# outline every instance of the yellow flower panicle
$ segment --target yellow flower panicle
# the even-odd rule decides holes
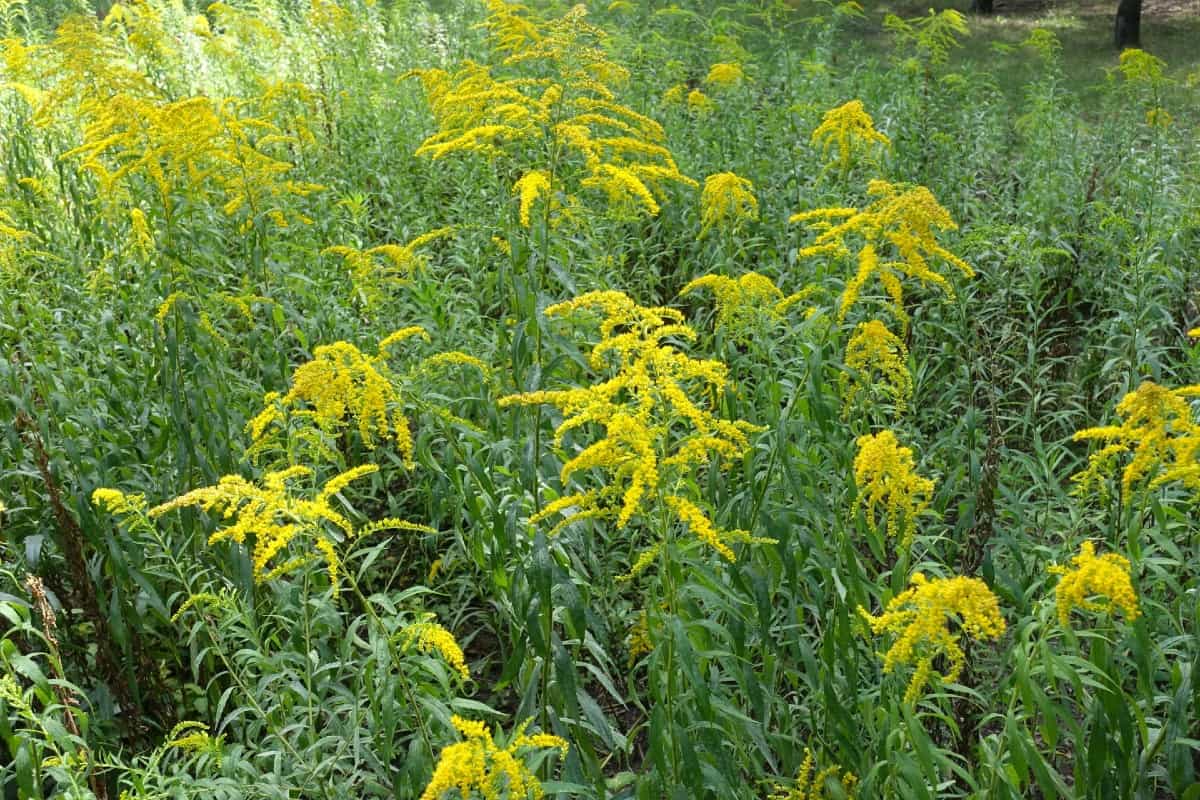
[[[647,612],[643,609],[638,614],[634,622],[629,628],[628,663],[632,667],[640,657],[653,652],[654,644],[649,631],[649,621]]]
[[[931,268],[929,259],[938,259],[955,267],[967,278],[974,277],[974,271],[967,263],[938,243],[935,231],[958,229],[947,211],[926,187],[891,183],[877,178],[868,184],[868,193],[876,198],[864,208],[825,208],[794,214],[789,221],[806,223],[820,232],[812,244],[800,250],[798,256],[805,257],[824,254],[843,256],[851,253],[846,243],[847,237],[856,236],[865,241],[858,253],[858,271],[847,283],[839,309],[838,319],[843,320],[870,278],[877,275],[893,305],[893,312],[905,322],[908,317],[903,305],[903,288],[899,278],[906,277],[937,286],[948,296],[953,297],[953,289],[948,279]],[[895,252],[897,260],[881,261],[879,251],[882,246]]]
[[[699,116],[704,116],[711,112],[715,108],[715,104],[712,99],[698,88],[690,91],[687,95],[686,100],[686,104],[689,110]]]
[[[735,279],[715,274],[706,275],[691,281],[679,293],[685,295],[702,289],[712,291],[716,302],[716,326],[732,334],[736,341],[744,342],[750,339],[753,334],[762,332],[764,324],[770,325],[782,321],[788,310],[808,298],[815,291],[811,286],[787,297],[769,278],[754,272],[749,272]]]
[[[837,156],[835,163],[843,170],[847,170],[852,166],[854,158],[858,153],[870,154],[872,144],[890,148],[891,143],[888,137],[875,129],[873,120],[859,100],[853,100],[843,105],[825,112],[822,122],[813,132],[811,139],[812,145],[821,145],[823,157],[828,158],[831,151],[836,146]]]
[[[750,181],[731,172],[712,174],[706,178],[701,197],[701,213],[702,227],[700,235],[702,237],[713,227],[731,227],[742,221],[754,220],[758,219],[758,202],[754,194],[754,187]]]
[[[513,193],[520,197],[520,223],[528,228],[531,205],[551,192],[550,179],[543,166],[554,152],[561,168],[555,179],[555,194],[563,193],[562,207],[570,206],[574,198],[559,186],[559,173],[569,180],[577,174],[579,188],[601,190],[619,214],[657,214],[669,184],[697,187],[695,181],[680,173],[671,153],[663,144],[665,132],[660,124],[618,101],[617,92],[628,80],[628,71],[611,61],[605,51],[606,33],[586,21],[586,8],[578,4],[557,20],[539,21],[524,5],[488,0],[489,17],[484,23],[503,59],[496,69],[468,61],[453,73],[435,69],[411,72],[421,81],[439,130],[420,145],[416,153],[436,159],[463,152],[528,159],[531,153],[540,160],[525,164]],[[567,209],[562,218],[576,219]],[[513,77],[497,77],[505,70]]]
[[[470,798],[476,790],[483,798],[532,798],[539,800],[544,796],[544,790],[539,780],[521,758],[526,751],[542,749],[557,749],[564,758],[569,746],[561,738],[548,734],[524,734],[527,723],[519,727],[506,748],[499,747],[484,723],[465,719],[456,715],[450,721],[465,740],[443,748],[429,783],[419,800],[439,800],[449,793],[456,790],[460,798]]]
[[[519,196],[519,217],[521,225],[527,228],[531,227],[531,218],[530,213],[533,205],[541,196],[550,196],[551,186],[549,173],[544,170],[532,170],[523,176],[514,184],[513,192]]]
[[[900,547],[909,548],[916,530],[916,518],[928,508],[935,482],[916,473],[912,450],[899,444],[893,432],[885,430],[875,435],[864,435],[857,439],[858,452],[854,460],[854,478],[859,491],[859,502],[864,505],[869,522],[875,524],[877,507],[883,506],[886,510],[888,535],[898,541]]]
[[[878,320],[873,320],[858,325],[848,345],[844,362],[850,372],[843,372],[839,379],[843,395],[844,410],[848,413],[859,393],[865,388],[874,385],[874,374],[880,375],[883,390],[890,398],[897,414],[902,414],[913,394],[913,380],[907,363],[908,351],[903,341]]]
[[[451,225],[429,231],[416,237],[405,244],[384,244],[363,250],[341,245],[332,246],[323,250],[321,254],[341,257],[349,270],[352,283],[371,301],[378,299],[381,289],[388,284],[395,285],[405,284],[412,274],[426,267],[426,258],[417,251],[437,240],[450,236],[455,232]]]
[[[1104,446],[1090,456],[1087,467],[1071,478],[1076,484],[1075,493],[1082,494],[1094,490],[1103,496],[1107,495],[1106,477],[1120,456],[1132,454],[1122,473],[1123,499],[1129,503],[1135,484],[1150,477],[1149,489],[1176,481],[1192,492],[1200,493],[1200,424],[1196,423],[1190,401],[1200,397],[1200,384],[1172,389],[1147,381],[1125,396],[1115,408],[1122,424],[1090,428],[1077,432],[1073,438],[1077,441],[1100,441]]]
[[[252,439],[251,453],[261,451],[291,415],[303,414],[323,431],[338,432],[353,419],[365,447],[373,450],[378,440],[393,440],[406,465],[413,466],[413,441],[408,421],[403,412],[400,394],[386,362],[389,348],[412,337],[430,338],[420,326],[411,326],[394,332],[380,342],[376,356],[367,356],[352,344],[341,342],[316,347],[313,359],[294,370],[291,389],[284,395],[273,392],[264,396],[264,409],[247,423],[246,428]]]
[[[434,533],[430,527],[395,519],[386,518],[357,530],[347,517],[332,506],[330,500],[352,482],[379,471],[377,465],[367,464],[348,470],[330,479],[310,498],[295,496],[289,485],[292,481],[312,478],[312,470],[301,465],[265,474],[260,486],[237,475],[225,476],[215,485],[194,490],[149,510],[151,519],[184,507],[196,507],[205,512],[216,514],[227,523],[208,538],[210,546],[228,540],[244,545],[248,537],[253,537],[252,564],[256,582],[263,582],[279,574],[269,564],[295,540],[305,541],[319,553],[327,568],[333,593],[339,594],[341,562],[336,550],[337,538],[351,539],[384,529],[410,530]],[[101,502],[113,502],[106,495]]]
[[[744,422],[720,419],[710,408],[728,385],[727,370],[721,362],[689,358],[673,342],[694,340],[696,335],[675,309],[640,306],[622,292],[600,290],[545,309],[548,318],[585,313],[599,315],[601,340],[593,346],[588,363],[594,369],[611,375],[590,386],[513,395],[500,399],[500,406],[550,404],[562,409],[563,421],[556,430],[555,444],[560,447],[569,431],[595,425],[605,434],[564,462],[560,477],[565,485],[575,475],[595,469],[609,476],[601,488],[563,495],[530,519],[535,524],[559,513],[567,515],[551,532],[555,533],[571,522],[583,519],[610,519],[621,529],[637,514],[662,503],[690,531],[729,561],[733,558],[727,540],[749,541],[743,532],[719,531],[696,505],[672,494],[669,488],[696,467],[714,462],[723,465],[742,457],[749,447],[749,434],[761,429]]]
[[[1127,620],[1136,619],[1140,614],[1137,597],[1132,585],[1130,573],[1130,562],[1123,556],[1113,553],[1096,556],[1094,542],[1083,541],[1079,554],[1070,559],[1074,567],[1053,565],[1048,568],[1049,573],[1062,576],[1056,588],[1056,604],[1060,623],[1065,627],[1069,627],[1071,610],[1077,608],[1085,610],[1112,613],[1119,608]],[[1102,603],[1088,598],[1099,596],[1106,598]]]
[[[423,621],[407,626],[402,633],[403,645],[406,650],[415,643],[418,650],[423,654],[438,653],[455,671],[464,680],[469,680],[470,674],[463,652],[452,633],[436,622]]]
[[[874,633],[892,632],[897,638],[884,656],[884,673],[891,673],[898,665],[911,664],[916,668],[905,694],[905,702],[911,705],[917,701],[929,678],[936,675],[948,683],[957,680],[965,664],[965,654],[959,642],[960,632],[975,640],[998,639],[1006,629],[996,597],[982,580],[962,577],[929,580],[921,572],[912,575],[911,586],[891,600],[883,613],[874,617],[864,609],[858,609]],[[938,655],[946,658],[949,668],[939,674],[932,666]],[[958,623],[952,631],[951,622]]]
[[[728,89],[737,87],[747,78],[741,64],[733,62],[723,62],[712,65],[705,79],[705,84],[718,89]]]
[[[92,495],[92,503],[97,507],[102,508],[109,513],[120,516],[144,513],[148,507],[143,494],[128,494],[112,488],[97,488]]]
[[[824,798],[837,796],[841,797],[854,798],[858,779],[853,773],[846,771],[839,775],[841,766],[834,764],[817,771],[813,752],[806,746],[804,759],[792,786],[777,785],[768,800],[824,800]],[[838,784],[842,794],[833,796],[827,792],[830,783]]]

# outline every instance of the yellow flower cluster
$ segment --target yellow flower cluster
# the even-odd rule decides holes
[[[90,15],[73,15],[64,20],[49,43],[27,46],[14,39],[0,44],[11,82],[7,84],[32,108],[34,124],[44,128],[57,125],[83,135],[77,146],[55,156],[78,161],[79,169],[95,179],[108,209],[123,213],[137,187],[146,186],[156,193],[161,213],[170,219],[182,197],[191,204],[211,201],[231,217],[240,217],[243,232],[267,219],[282,228],[294,221],[310,224],[311,220],[297,210],[296,200],[323,187],[289,179],[292,159],[314,140],[298,115],[285,110],[282,96],[297,97],[296,83],[264,82],[259,94],[218,98],[180,91],[194,86],[187,59],[179,57],[179,40],[212,36],[191,31],[169,29],[157,4],[139,2],[116,3],[102,24]],[[136,246],[144,251],[152,240],[148,218],[133,219]]]
[[[1106,496],[1106,478],[1117,458],[1127,453],[1133,453],[1122,474],[1123,497],[1128,502],[1135,483],[1150,477],[1149,487],[1154,488],[1177,480],[1191,491],[1200,493],[1200,425],[1195,421],[1190,399],[1200,398],[1200,384],[1172,389],[1147,381],[1125,396],[1115,408],[1123,424],[1090,428],[1077,432],[1073,438],[1077,441],[1100,441],[1105,445],[1090,456],[1087,467],[1071,479],[1077,483],[1076,493],[1085,493],[1094,489]]]
[[[528,172],[519,179],[513,186],[513,193],[519,196],[519,220],[522,226],[527,228],[531,227],[531,210],[534,203],[541,197],[551,195],[551,183],[549,171],[536,169]]]
[[[854,460],[854,476],[861,504],[865,505],[869,521],[874,526],[876,507],[886,507],[888,536],[898,540],[900,547],[909,548],[915,533],[916,518],[928,508],[935,481],[920,476],[916,471],[911,448],[900,446],[892,431],[885,430],[875,435],[865,435],[857,438],[858,452]]]
[[[712,65],[705,79],[706,84],[717,89],[727,89],[737,87],[746,79],[746,75],[741,65],[735,62],[723,62]]]
[[[562,410],[564,419],[556,430],[555,445],[561,446],[568,432],[590,425],[600,426],[605,434],[564,463],[560,476],[564,486],[575,475],[595,468],[609,474],[602,488],[567,494],[543,507],[530,521],[535,524],[561,513],[567,516],[551,530],[551,535],[578,519],[612,519],[620,529],[647,506],[669,509],[693,534],[731,562],[735,558],[728,541],[754,541],[745,531],[719,531],[696,504],[676,494],[674,488],[691,469],[715,461],[726,464],[743,456],[749,447],[748,434],[762,429],[745,422],[720,419],[709,409],[729,384],[725,365],[717,361],[690,358],[670,342],[695,340],[696,335],[676,309],[640,306],[622,292],[600,290],[545,309],[548,317],[566,317],[583,311],[601,316],[600,341],[593,346],[588,362],[593,369],[613,373],[592,386],[513,395],[500,399],[500,406],[550,404]]]
[[[869,279],[876,274],[893,303],[893,311],[902,320],[907,321],[908,316],[903,306],[902,276],[933,284],[952,297],[953,290],[947,278],[931,269],[929,259],[936,258],[949,263],[969,278],[975,274],[968,264],[938,243],[934,229],[955,230],[957,226],[927,188],[874,179],[868,184],[868,194],[876,198],[864,208],[824,208],[794,214],[789,221],[808,223],[820,232],[812,244],[800,250],[799,257],[827,254],[842,256],[850,253],[845,240],[853,234],[866,241],[858,252],[858,270],[846,285],[839,309],[839,320],[843,320]],[[880,261],[879,246],[891,246],[898,260]]]
[[[697,115],[702,116],[706,115],[714,110],[715,104],[709,96],[698,88],[692,90],[687,94],[686,103],[688,110]]]
[[[712,291],[716,299],[716,326],[730,333],[738,341],[747,341],[754,333],[763,333],[763,325],[780,321],[789,309],[808,298],[814,290],[811,286],[787,297],[769,278],[754,272],[749,272],[735,279],[715,274],[706,275],[691,281],[680,291],[682,296],[703,288]]]
[[[1164,61],[1138,48],[1127,48],[1120,54],[1117,69],[1126,81],[1132,84],[1156,85],[1161,83],[1164,79],[1164,72],[1167,66]]]
[[[630,666],[634,665],[641,656],[651,653],[654,649],[654,645],[650,635],[648,615],[646,611],[642,610],[638,614],[633,624],[629,628],[628,662]]]
[[[758,219],[758,202],[754,194],[754,187],[750,181],[731,172],[712,174],[706,178],[701,197],[701,215],[702,227],[700,235],[702,238],[714,226],[733,226],[742,221]]]
[[[980,579],[959,577],[930,580],[919,572],[913,574],[910,587],[892,599],[882,614],[873,617],[863,608],[858,609],[874,633],[891,632],[898,636],[884,657],[884,672],[889,673],[902,664],[912,664],[916,667],[904,698],[907,704],[915,703],[931,676],[936,675],[948,683],[957,680],[965,663],[965,655],[959,643],[959,631],[976,640],[997,639],[1006,629],[996,597]],[[945,656],[949,668],[940,674],[933,669],[933,662],[939,656]],[[953,620],[957,622],[955,629],[950,628]]]
[[[515,70],[514,77],[497,78],[490,66],[467,62],[452,74],[435,68],[411,73],[420,79],[439,129],[416,150],[435,159],[461,152],[527,157],[532,152],[537,161],[527,166],[513,191],[520,199],[520,223],[528,228],[532,203],[558,189],[558,173],[581,172],[578,187],[602,191],[614,212],[657,214],[669,183],[698,187],[695,181],[680,173],[671,152],[662,144],[666,135],[660,124],[619,102],[616,91],[628,80],[628,71],[611,61],[604,50],[605,32],[586,22],[586,8],[578,4],[559,19],[548,22],[535,21],[525,6],[498,0],[488,0],[489,16],[484,24],[503,57],[500,66]],[[545,166],[561,160],[552,178]],[[567,194],[563,204],[569,206],[574,198]]]
[[[875,129],[873,120],[867,112],[860,100],[853,100],[843,105],[825,112],[822,122],[812,133],[811,140],[813,145],[821,145],[823,157],[828,158],[830,152],[836,145],[838,155],[836,164],[844,171],[851,167],[855,153],[864,152],[869,154],[871,145],[878,144],[887,147],[891,146],[890,138]]]
[[[236,475],[225,476],[215,485],[194,490],[149,510],[151,519],[184,507],[197,507],[207,513],[215,513],[228,523],[208,537],[210,546],[226,540],[243,544],[249,536],[253,536],[252,567],[256,581],[262,582],[278,576],[283,570],[269,568],[269,563],[298,537],[306,540],[325,562],[334,596],[339,593],[341,562],[336,550],[335,533],[348,540],[386,529],[435,532],[429,527],[393,518],[384,519],[356,529],[347,517],[332,506],[329,502],[352,482],[378,471],[377,465],[369,464],[356,467],[329,479],[311,498],[295,497],[288,485],[291,481],[313,477],[313,471],[307,467],[297,466],[264,475],[261,486]],[[115,502],[108,494],[99,499],[107,505]],[[303,560],[284,562],[297,567]]]
[[[109,513],[120,516],[140,514],[146,510],[147,504],[143,494],[128,494],[112,488],[96,488],[91,497],[93,505],[103,509]]]
[[[450,721],[465,740],[444,748],[429,783],[419,800],[440,800],[446,793],[457,790],[459,798],[470,798],[474,790],[487,800],[497,800],[501,797],[541,800],[544,790],[536,775],[529,769],[521,758],[523,751],[542,749],[557,749],[564,758],[569,747],[562,738],[548,734],[524,734],[526,723],[519,727],[506,747],[498,747],[485,723],[465,719],[456,715]]]
[[[206,753],[213,757],[219,763],[221,758],[223,746],[223,736],[212,736],[206,723],[195,721],[184,721],[175,725],[168,735],[163,747],[165,749],[175,749],[191,753]]]
[[[380,342],[376,356],[366,356],[358,348],[344,341],[317,347],[313,359],[297,368],[293,373],[291,389],[285,396],[273,391],[264,397],[264,409],[246,425],[252,441],[251,453],[260,452],[279,431],[291,414],[304,416],[323,431],[337,431],[346,425],[348,417],[355,421],[364,446],[373,450],[377,439],[393,439],[407,466],[413,464],[413,444],[410,428],[400,403],[401,399],[386,363],[388,347],[418,335],[428,340],[426,332],[418,326],[411,326],[394,332]]]
[[[970,34],[965,15],[954,9],[945,9],[939,13],[930,8],[928,16],[905,20],[893,14],[886,15],[883,23],[884,27],[895,35],[900,46],[913,48],[932,65],[942,65],[948,60],[951,49],[959,46],[958,37]]]
[[[1138,601],[1131,582],[1129,560],[1112,552],[1096,557],[1094,542],[1083,541],[1079,554],[1071,558],[1074,568],[1058,565],[1049,566],[1048,572],[1062,576],[1056,588],[1056,603],[1060,623],[1065,627],[1069,626],[1070,614],[1073,608],[1111,613],[1120,608],[1127,620],[1132,620],[1139,616]],[[1090,600],[1091,596],[1104,596],[1105,602]]]
[[[861,390],[874,384],[873,376],[876,372],[881,376],[883,389],[891,399],[897,415],[903,413],[913,393],[913,380],[907,363],[908,351],[902,340],[890,331],[881,321],[872,320],[858,325],[847,347],[845,364],[849,371],[841,373],[839,381],[843,394],[844,410],[848,412]]]
[[[424,267],[424,259],[416,252],[421,248],[437,240],[450,236],[454,231],[453,227],[442,227],[420,235],[405,244],[385,244],[362,250],[340,245],[327,248],[321,253],[342,257],[348,269],[353,283],[371,303],[378,298],[381,286],[388,284],[394,285],[405,282],[410,275]],[[383,266],[376,260],[383,259]]]
[[[406,650],[415,643],[418,651],[424,654],[436,652],[466,681],[470,676],[463,652],[452,633],[436,622],[423,621],[407,626],[402,632],[403,646]]]
[[[794,782],[791,786],[777,785],[768,800],[823,800],[834,797],[854,798],[858,779],[853,773],[846,771],[839,776],[841,769],[839,765],[834,764],[817,771],[814,756],[810,748],[805,748],[805,758]],[[841,789],[841,794],[833,795],[828,792],[830,783],[834,783]]]

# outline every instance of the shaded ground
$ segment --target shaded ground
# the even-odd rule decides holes
[[[994,76],[1001,85],[1008,83],[1012,56],[1001,56],[990,47],[991,42],[1018,44],[1035,28],[1045,28],[1055,33],[1063,46],[1063,64],[1067,79],[1076,90],[1083,92],[1105,80],[1105,70],[1116,65],[1118,53],[1113,45],[1113,29],[1117,0],[995,0],[996,13],[989,17],[967,14],[972,35],[953,56],[953,61],[994,70]],[[1200,0],[1144,0],[1141,28],[1142,48],[1165,61],[1170,75],[1179,83],[1181,91],[1200,99]],[[931,7],[937,10],[953,7],[966,12],[970,0],[885,0],[877,4],[865,3],[868,19],[851,34],[872,49],[889,47],[888,39],[880,28],[884,14],[893,13],[908,18],[927,14]],[[1182,87],[1190,77],[1195,90],[1186,90]],[[1023,82],[1026,76],[1011,76],[1015,82]]]

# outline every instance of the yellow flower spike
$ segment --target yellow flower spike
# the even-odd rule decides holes
[[[732,335],[735,341],[745,344],[755,333],[762,333],[764,324],[770,325],[782,321],[785,313],[813,293],[814,287],[808,287],[797,293],[787,296],[768,278],[753,271],[734,279],[715,274],[706,275],[691,281],[680,292],[681,296],[703,289],[713,291],[716,303],[716,326]]]
[[[283,574],[269,563],[297,539],[307,542],[326,564],[334,597],[339,593],[341,565],[333,536],[351,538],[384,529],[431,530],[424,526],[395,519],[381,520],[356,530],[349,520],[329,504],[329,500],[351,482],[376,471],[376,465],[365,465],[348,470],[330,479],[309,499],[296,495],[291,488],[291,482],[312,477],[312,470],[301,465],[263,475],[261,487],[237,475],[226,475],[215,485],[196,489],[149,510],[151,519],[180,508],[195,507],[206,513],[218,515],[225,524],[209,537],[210,546],[226,540],[242,544],[252,535],[256,543],[251,556],[255,581],[261,583]],[[106,490],[97,500],[109,507],[118,501]],[[298,567],[308,560],[292,560],[284,563]]]
[[[733,226],[739,222],[758,219],[758,202],[754,194],[754,187],[750,181],[731,172],[713,174],[706,178],[701,197],[701,213],[702,227],[700,235],[702,237],[714,226]]]
[[[845,366],[853,372],[844,372],[838,377],[843,396],[844,411],[848,413],[859,393],[865,388],[874,384],[874,375],[878,372],[883,384],[883,389],[891,399],[897,415],[903,413],[913,393],[913,380],[907,364],[908,352],[902,340],[894,334],[880,321],[873,320],[858,325],[848,344],[845,359]]]
[[[849,170],[856,152],[865,152],[869,154],[871,145],[877,144],[890,149],[891,143],[889,138],[875,129],[873,119],[866,111],[860,100],[853,100],[843,105],[825,112],[822,122],[813,132],[811,139],[813,145],[821,145],[823,157],[828,158],[831,150],[836,146],[837,150],[836,162],[842,170]]]
[[[699,116],[705,116],[715,108],[715,103],[704,92],[699,89],[693,89],[687,94],[686,103],[689,110]]]
[[[817,771],[815,759],[811,749],[805,747],[805,756],[794,782],[789,786],[776,784],[773,792],[769,795],[768,800],[823,800],[828,797],[843,797],[854,798],[857,778],[854,774],[847,771],[838,776],[841,766],[834,764]],[[843,793],[838,795],[827,794],[829,783],[837,781]]]
[[[1196,423],[1190,400],[1200,398],[1200,384],[1171,390],[1147,380],[1117,403],[1116,412],[1123,424],[1096,427],[1078,431],[1073,438],[1077,441],[1099,441],[1105,445],[1089,457],[1088,466],[1071,478],[1076,484],[1073,494],[1083,494],[1094,490],[1107,497],[1106,478],[1118,457],[1127,453],[1133,454],[1122,472],[1123,500],[1129,503],[1136,483],[1149,479],[1148,489],[1177,481],[1190,491],[1200,494],[1200,424]]]
[[[719,419],[711,409],[728,384],[727,369],[721,362],[689,358],[676,343],[695,339],[696,333],[682,322],[682,314],[675,309],[640,306],[620,291],[597,291],[546,308],[547,318],[583,315],[598,317],[601,340],[594,345],[587,361],[595,370],[609,375],[592,386],[532,392],[500,398],[500,406],[551,404],[562,410],[563,420],[555,432],[555,445],[562,446],[566,434],[593,424],[602,428],[605,434],[565,460],[559,477],[564,484],[594,469],[606,476],[603,486],[562,496],[529,519],[534,525],[558,513],[566,516],[551,532],[556,533],[572,521],[583,519],[613,519],[618,529],[626,527],[635,516],[662,506],[728,561],[734,554],[722,538],[748,542],[737,532],[718,532],[695,503],[666,491],[697,466],[716,462],[723,467],[743,456],[750,446],[748,435],[762,429],[744,422]]]
[[[146,511],[147,505],[143,494],[128,494],[112,488],[96,488],[91,497],[93,505],[115,515],[122,516],[133,514],[140,514]],[[4,509],[0,503],[0,514]]]
[[[870,524],[875,525],[877,507],[882,506],[886,509],[888,535],[897,541],[899,547],[906,549],[910,546],[916,529],[916,518],[929,507],[935,482],[916,473],[912,450],[899,444],[893,432],[885,430],[875,435],[864,435],[857,439],[858,452],[854,460],[854,478],[859,491],[859,503],[864,506]]]
[[[443,748],[433,774],[419,800],[439,800],[455,789],[461,798],[473,797],[473,791],[485,798],[543,798],[544,790],[538,778],[521,759],[524,752],[533,749],[553,749],[565,756],[569,744],[559,737],[548,734],[525,735],[526,723],[518,728],[507,747],[499,748],[484,723],[465,719],[456,715],[450,720],[464,740]]]
[[[717,63],[712,65],[705,79],[706,84],[717,89],[728,89],[740,85],[746,78],[746,74],[739,63]]]
[[[1200,338],[1200,327],[1191,329],[1187,333],[1187,335],[1192,338]]]
[[[582,167],[581,187],[603,189],[616,214],[657,214],[668,184],[694,185],[694,181],[681,174],[669,150],[661,145],[666,136],[661,125],[618,101],[616,92],[628,82],[629,72],[610,60],[605,49],[606,33],[588,22],[584,5],[574,6],[558,19],[544,21],[523,5],[488,0],[488,17],[482,25],[505,58],[494,68],[466,61],[454,73],[432,69],[408,73],[420,79],[439,130],[423,142],[416,153],[436,159],[463,152],[528,159],[530,154],[555,154]],[[574,187],[552,186],[542,158],[520,165],[522,176],[512,190],[519,198],[519,220],[529,228],[531,205],[548,196],[555,223],[576,221]]]
[[[548,172],[544,170],[532,170],[520,178],[513,186],[513,193],[519,195],[519,214],[520,224],[528,229],[531,225],[531,208],[538,198],[550,195],[551,189],[550,177]]]
[[[424,654],[437,653],[452,667],[462,680],[469,680],[470,674],[463,652],[452,633],[436,622],[427,620],[407,626],[402,632],[403,646],[406,650],[415,643],[418,651]]]
[[[868,194],[876,198],[864,208],[831,208],[817,209],[792,215],[788,222],[804,222],[819,232],[813,243],[799,251],[799,258],[828,254],[838,256],[851,253],[845,239],[853,235],[865,240],[858,254],[858,271],[847,283],[839,309],[838,318],[842,322],[869,278],[877,276],[892,302],[894,313],[903,320],[908,320],[903,305],[903,289],[899,278],[908,277],[940,288],[947,297],[955,296],[948,278],[930,268],[930,259],[936,259],[948,263],[968,278],[974,277],[974,270],[962,259],[945,249],[937,240],[935,231],[958,229],[948,212],[926,187],[891,183],[877,178],[868,183]],[[880,259],[879,248],[886,248],[896,254],[898,260],[886,261]]]
[[[965,665],[965,654],[959,643],[960,634],[975,640],[998,639],[1006,629],[997,598],[982,580],[966,577],[927,579],[920,571],[912,575],[910,587],[892,599],[883,613],[875,617],[860,607],[859,612],[875,634],[890,632],[898,637],[884,656],[884,673],[890,673],[903,664],[913,664],[915,669],[904,698],[905,704],[915,704],[929,679],[935,676],[946,682],[956,681]],[[935,670],[932,663],[940,656],[945,657],[948,667],[944,673]]]
[[[390,349],[415,336],[429,342],[429,334],[421,326],[409,326],[393,332],[379,343],[377,355],[367,356],[346,341],[316,347],[313,359],[293,371],[291,388],[286,394],[270,393],[264,396],[264,409],[248,422],[246,428],[252,439],[250,454],[258,453],[270,446],[286,427],[289,418],[307,418],[318,430],[335,435],[351,423],[355,423],[365,447],[375,449],[378,440],[393,440],[407,467],[413,467],[413,440],[408,420],[403,413],[400,391],[387,364]],[[482,368],[486,376],[486,365],[465,354],[446,353],[440,360],[427,359],[431,368],[456,363]]]
[[[1056,588],[1056,604],[1060,622],[1063,627],[1069,627],[1071,610],[1075,608],[1112,614],[1119,608],[1127,620],[1136,619],[1140,614],[1137,597],[1132,585],[1130,573],[1130,561],[1119,554],[1107,553],[1097,557],[1095,553],[1095,544],[1091,541],[1084,541],[1081,545],[1079,554],[1071,558],[1071,566],[1051,565],[1048,572],[1062,576]],[[1105,602],[1097,602],[1088,598],[1099,595],[1105,598]]]

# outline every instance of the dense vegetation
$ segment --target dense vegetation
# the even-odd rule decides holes
[[[99,15],[46,3],[0,0],[0,793],[5,798],[359,797],[1130,798],[1200,798],[1200,419],[1200,151],[1194,138],[1200,71],[1128,49],[1103,72],[1068,74],[1060,39],[1043,27],[990,43],[954,11],[887,17],[850,3],[422,3],[417,0],[121,0]]]

